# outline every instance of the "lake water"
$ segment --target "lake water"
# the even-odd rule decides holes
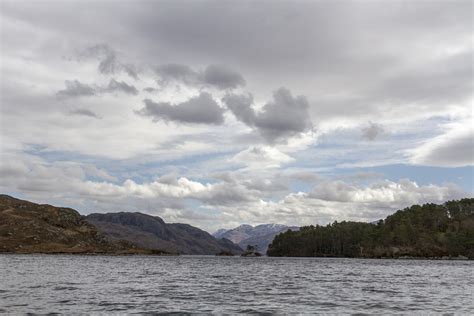
[[[386,260],[376,260],[309,258],[256,258],[193,256],[167,257],[143,256],[82,256],[60,255],[0,255],[0,312],[11,313],[72,313],[108,313],[204,312],[226,313],[247,312],[290,313],[407,313],[448,312],[474,314],[473,278],[474,261]]]

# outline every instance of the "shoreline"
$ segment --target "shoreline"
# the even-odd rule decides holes
[[[180,254],[158,253],[138,253],[140,252],[134,253],[111,253],[89,252],[0,252],[0,255],[49,255],[54,256],[65,255],[78,256],[82,255],[87,256],[180,256]]]
[[[462,256],[450,257],[412,257],[408,256],[398,257],[334,257],[322,256],[314,257],[300,256],[296,257],[278,256],[244,257],[239,255],[229,256],[207,255],[174,254],[132,253],[104,253],[86,252],[82,253],[60,252],[0,252],[0,255],[40,255],[59,256],[63,255],[78,256],[125,256],[141,256],[164,257],[176,257],[180,256],[189,257],[216,257],[220,258],[224,257],[243,258],[269,258],[310,259],[335,259],[380,260],[418,260],[441,261],[474,261],[474,258],[470,258]]]

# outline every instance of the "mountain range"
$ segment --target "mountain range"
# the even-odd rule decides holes
[[[92,253],[115,254],[165,254],[161,251],[141,248],[126,241],[110,241],[76,211],[72,209],[37,204],[11,197],[7,195],[0,195],[0,252],[21,253]]]
[[[309,226],[300,228],[276,224],[265,224],[256,226],[242,225],[233,229],[220,229],[212,235],[200,229],[187,224],[173,223],[165,223],[160,217],[139,213],[115,213],[82,215],[73,209],[29,202],[0,194],[0,252],[15,253],[139,254],[195,254],[199,255],[230,254],[241,254],[248,245],[256,247],[258,252],[274,256],[304,256],[357,257],[378,258],[382,257],[469,258],[474,258],[474,199],[464,199],[456,201],[449,201],[441,205],[432,204],[416,205],[399,211],[376,223],[338,222],[324,226]]]
[[[236,254],[241,254],[248,245],[255,246],[259,252],[266,253],[268,246],[279,233],[289,230],[297,230],[300,228],[277,224],[265,224],[256,226],[242,225],[233,229],[221,229],[212,235],[200,229],[187,224],[175,223],[166,223],[159,217],[136,212],[96,213],[84,216],[72,209],[38,204],[17,199],[7,195],[0,195],[0,251],[6,252],[101,253],[146,253],[150,252],[198,255],[214,255],[219,253]]]
[[[229,240],[224,238],[216,238],[204,231],[200,229],[187,224],[174,223],[168,224],[163,221],[160,217],[139,213],[119,212],[121,213],[91,214],[84,218],[93,225],[110,240],[125,240],[144,248],[160,249],[168,252],[184,254],[205,255],[213,255],[222,252],[230,252],[234,254],[240,254],[242,249]]]
[[[242,253],[242,249],[227,239],[217,238],[202,230],[187,224],[167,224],[161,218],[140,213],[124,213],[94,214],[83,216],[73,209],[57,207],[45,204],[38,204],[14,198],[7,195],[0,195],[0,252],[27,253],[94,253],[129,254],[217,254],[222,252],[236,254]]]
[[[245,224],[232,229],[220,229],[212,234],[216,238],[225,238],[240,246],[242,249],[246,249],[247,245],[256,246],[258,251],[262,253],[266,253],[268,246],[279,233],[289,230],[295,231],[300,229],[299,227],[293,226],[288,226],[280,224],[265,224],[253,226]]]

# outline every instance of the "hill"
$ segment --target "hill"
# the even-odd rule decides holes
[[[167,224],[161,218],[140,213],[120,212],[122,213],[92,214],[87,216],[86,220],[92,224],[110,240],[126,240],[144,248],[156,248],[165,250],[171,252],[183,254],[212,255],[222,252],[231,252],[235,254],[240,254],[243,250],[229,240],[220,238],[215,238],[207,232],[187,224]]]
[[[289,229],[292,230],[297,230],[300,228],[277,224],[265,224],[254,226],[244,224],[232,229],[220,229],[212,235],[217,238],[225,238],[239,245],[242,249],[246,249],[249,246],[256,246],[258,251],[262,253],[266,253],[268,246],[273,240],[276,235]]]
[[[157,254],[165,252],[143,249],[124,241],[110,242],[92,225],[87,222],[78,212],[72,209],[37,204],[17,199],[7,195],[0,195],[0,252],[27,253],[97,253],[120,254]]]
[[[277,235],[270,246],[267,255],[272,256],[296,256],[315,257],[319,256],[332,257],[359,257],[374,258],[387,257],[391,258],[410,257],[436,258],[447,257],[466,257],[474,259],[474,199],[464,199],[457,201],[452,201],[439,205],[434,204],[416,205],[400,210],[375,224],[356,222],[335,222],[326,226],[309,226],[303,227],[298,231],[289,231]]]

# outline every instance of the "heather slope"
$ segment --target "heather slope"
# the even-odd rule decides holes
[[[78,212],[72,209],[39,204],[17,199],[7,195],[0,195],[0,252],[27,253],[107,253],[111,254],[130,253],[160,253],[160,251],[146,250],[124,241],[110,242],[92,225],[87,222]]]

